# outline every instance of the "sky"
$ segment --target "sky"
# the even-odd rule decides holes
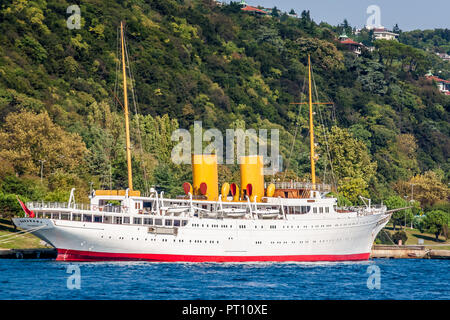
[[[391,30],[397,22],[401,30],[408,31],[419,29],[423,30],[426,29],[445,28],[450,29],[450,0],[278,0],[246,0],[247,4],[253,6],[262,5],[260,6],[271,8],[275,6],[283,11],[289,12],[292,8],[299,14],[304,10],[310,10],[311,17],[316,23],[326,22],[332,25],[338,25],[346,18],[352,27],[362,28],[371,14],[366,13],[367,9],[370,5],[377,5],[380,9],[381,25]]]

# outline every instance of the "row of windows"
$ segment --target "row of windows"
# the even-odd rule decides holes
[[[329,207],[313,207],[313,213],[329,213],[330,211],[329,212]]]
[[[339,241],[347,240],[351,240],[354,238],[338,238],[340,239],[328,240],[317,240],[319,241],[314,240],[310,241],[308,240],[302,241],[298,241],[299,244],[304,244],[302,243],[309,244],[310,242],[313,243],[329,243]],[[270,244],[287,244],[290,242],[288,241],[271,241]],[[291,244],[296,244],[296,241],[291,241]]]
[[[189,243],[202,243],[219,244],[219,241],[215,240],[189,240]],[[151,241],[157,241],[157,239],[155,238],[147,239],[149,238],[145,238],[142,240],[146,241],[150,240]],[[168,242],[168,239],[164,238],[160,240],[162,241],[160,242]],[[184,239],[178,239],[178,242],[183,243],[184,243]],[[132,237],[131,240],[139,240],[139,238],[137,236],[136,238]],[[120,240],[124,240],[126,238],[122,237],[117,238]],[[176,239],[173,239],[173,242],[176,242]],[[104,238],[103,234],[100,238]],[[110,236],[107,238],[111,239],[112,237]]]
[[[288,214],[305,214],[309,212],[310,212],[311,206],[298,206],[294,207],[286,207],[285,212]]]
[[[346,240],[351,240],[354,238],[338,238],[340,239],[328,240],[312,240],[311,243],[327,243]],[[219,244],[219,241],[215,240],[189,240],[189,243],[200,243]],[[270,244],[287,244],[290,242],[288,241],[271,241]],[[301,241],[298,241],[299,244],[308,244],[310,243],[309,239],[304,241],[300,240]],[[163,238],[160,242],[168,242],[168,239]],[[255,244],[261,244],[264,242],[260,241],[255,241]],[[183,243],[184,243],[184,239],[178,239],[178,242]],[[150,241],[157,241],[157,239],[151,237]],[[291,244],[295,244],[298,243],[295,241],[291,241]],[[121,240],[124,240],[124,237],[120,237],[117,239]],[[131,238],[131,240],[139,240],[139,238]],[[228,240],[233,240],[233,238],[229,236]],[[176,239],[173,239],[173,242],[176,242]],[[100,238],[104,238],[103,234]],[[146,241],[149,239],[145,238],[144,240]],[[111,236],[109,236],[109,239],[111,239]]]

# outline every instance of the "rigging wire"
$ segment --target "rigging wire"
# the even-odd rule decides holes
[[[291,147],[284,175],[283,180],[287,179],[286,178],[286,175],[291,161],[290,161],[295,144],[295,142],[298,130],[300,117],[301,115],[301,106],[303,102],[304,93],[306,88],[306,72],[305,74],[303,83],[303,87],[300,96],[300,102],[297,116],[295,122],[295,129]]]
[[[34,228],[29,229],[21,233],[19,232],[13,235],[9,235],[11,236],[7,238],[1,240],[0,243],[5,243],[10,241],[14,238],[26,235],[26,234],[31,233],[38,230],[43,228],[47,226],[44,225],[43,226],[39,226]]]
[[[328,139],[328,130],[325,125],[324,120],[324,116],[322,116],[322,113],[320,107],[317,107],[317,108],[319,115],[319,120],[322,126],[324,134],[324,138],[326,147],[326,153],[328,157],[330,164],[332,183],[334,186],[337,193],[338,196],[339,194],[337,188],[337,183],[336,178],[333,167],[332,159],[329,146]],[[316,96],[316,101],[320,100],[319,99],[317,88],[314,76],[314,74],[312,71],[312,67],[311,65],[312,82],[313,80],[315,96]]]

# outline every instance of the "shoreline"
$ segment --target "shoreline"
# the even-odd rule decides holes
[[[400,246],[396,245],[374,245],[371,252],[369,259],[446,259],[444,260],[450,259],[450,250],[429,249],[424,246],[412,245],[404,245]],[[57,250],[53,248],[31,248],[29,249],[0,249],[0,259],[56,259],[57,254]]]

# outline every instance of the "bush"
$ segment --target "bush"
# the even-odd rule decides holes
[[[12,194],[5,194],[0,192],[0,215],[4,218],[12,217],[14,216],[18,216],[23,217],[24,213],[17,199],[16,195]],[[27,199],[21,196],[21,200],[25,202]]]
[[[423,233],[425,229],[424,216],[414,216],[413,221],[413,226],[414,228],[419,230],[422,234]]]
[[[402,243],[405,244],[408,238],[405,232],[403,231],[398,231],[392,235],[392,239],[397,245],[399,242],[399,240],[402,240]]]
[[[375,242],[376,244],[380,244],[391,245],[393,241],[389,236],[389,233],[385,230],[383,229],[378,233],[376,239],[375,237]]]
[[[441,210],[433,210],[428,212],[427,211],[424,221],[424,230],[435,235],[437,241],[440,234],[443,233],[447,240],[448,236],[448,232],[449,214]]]

